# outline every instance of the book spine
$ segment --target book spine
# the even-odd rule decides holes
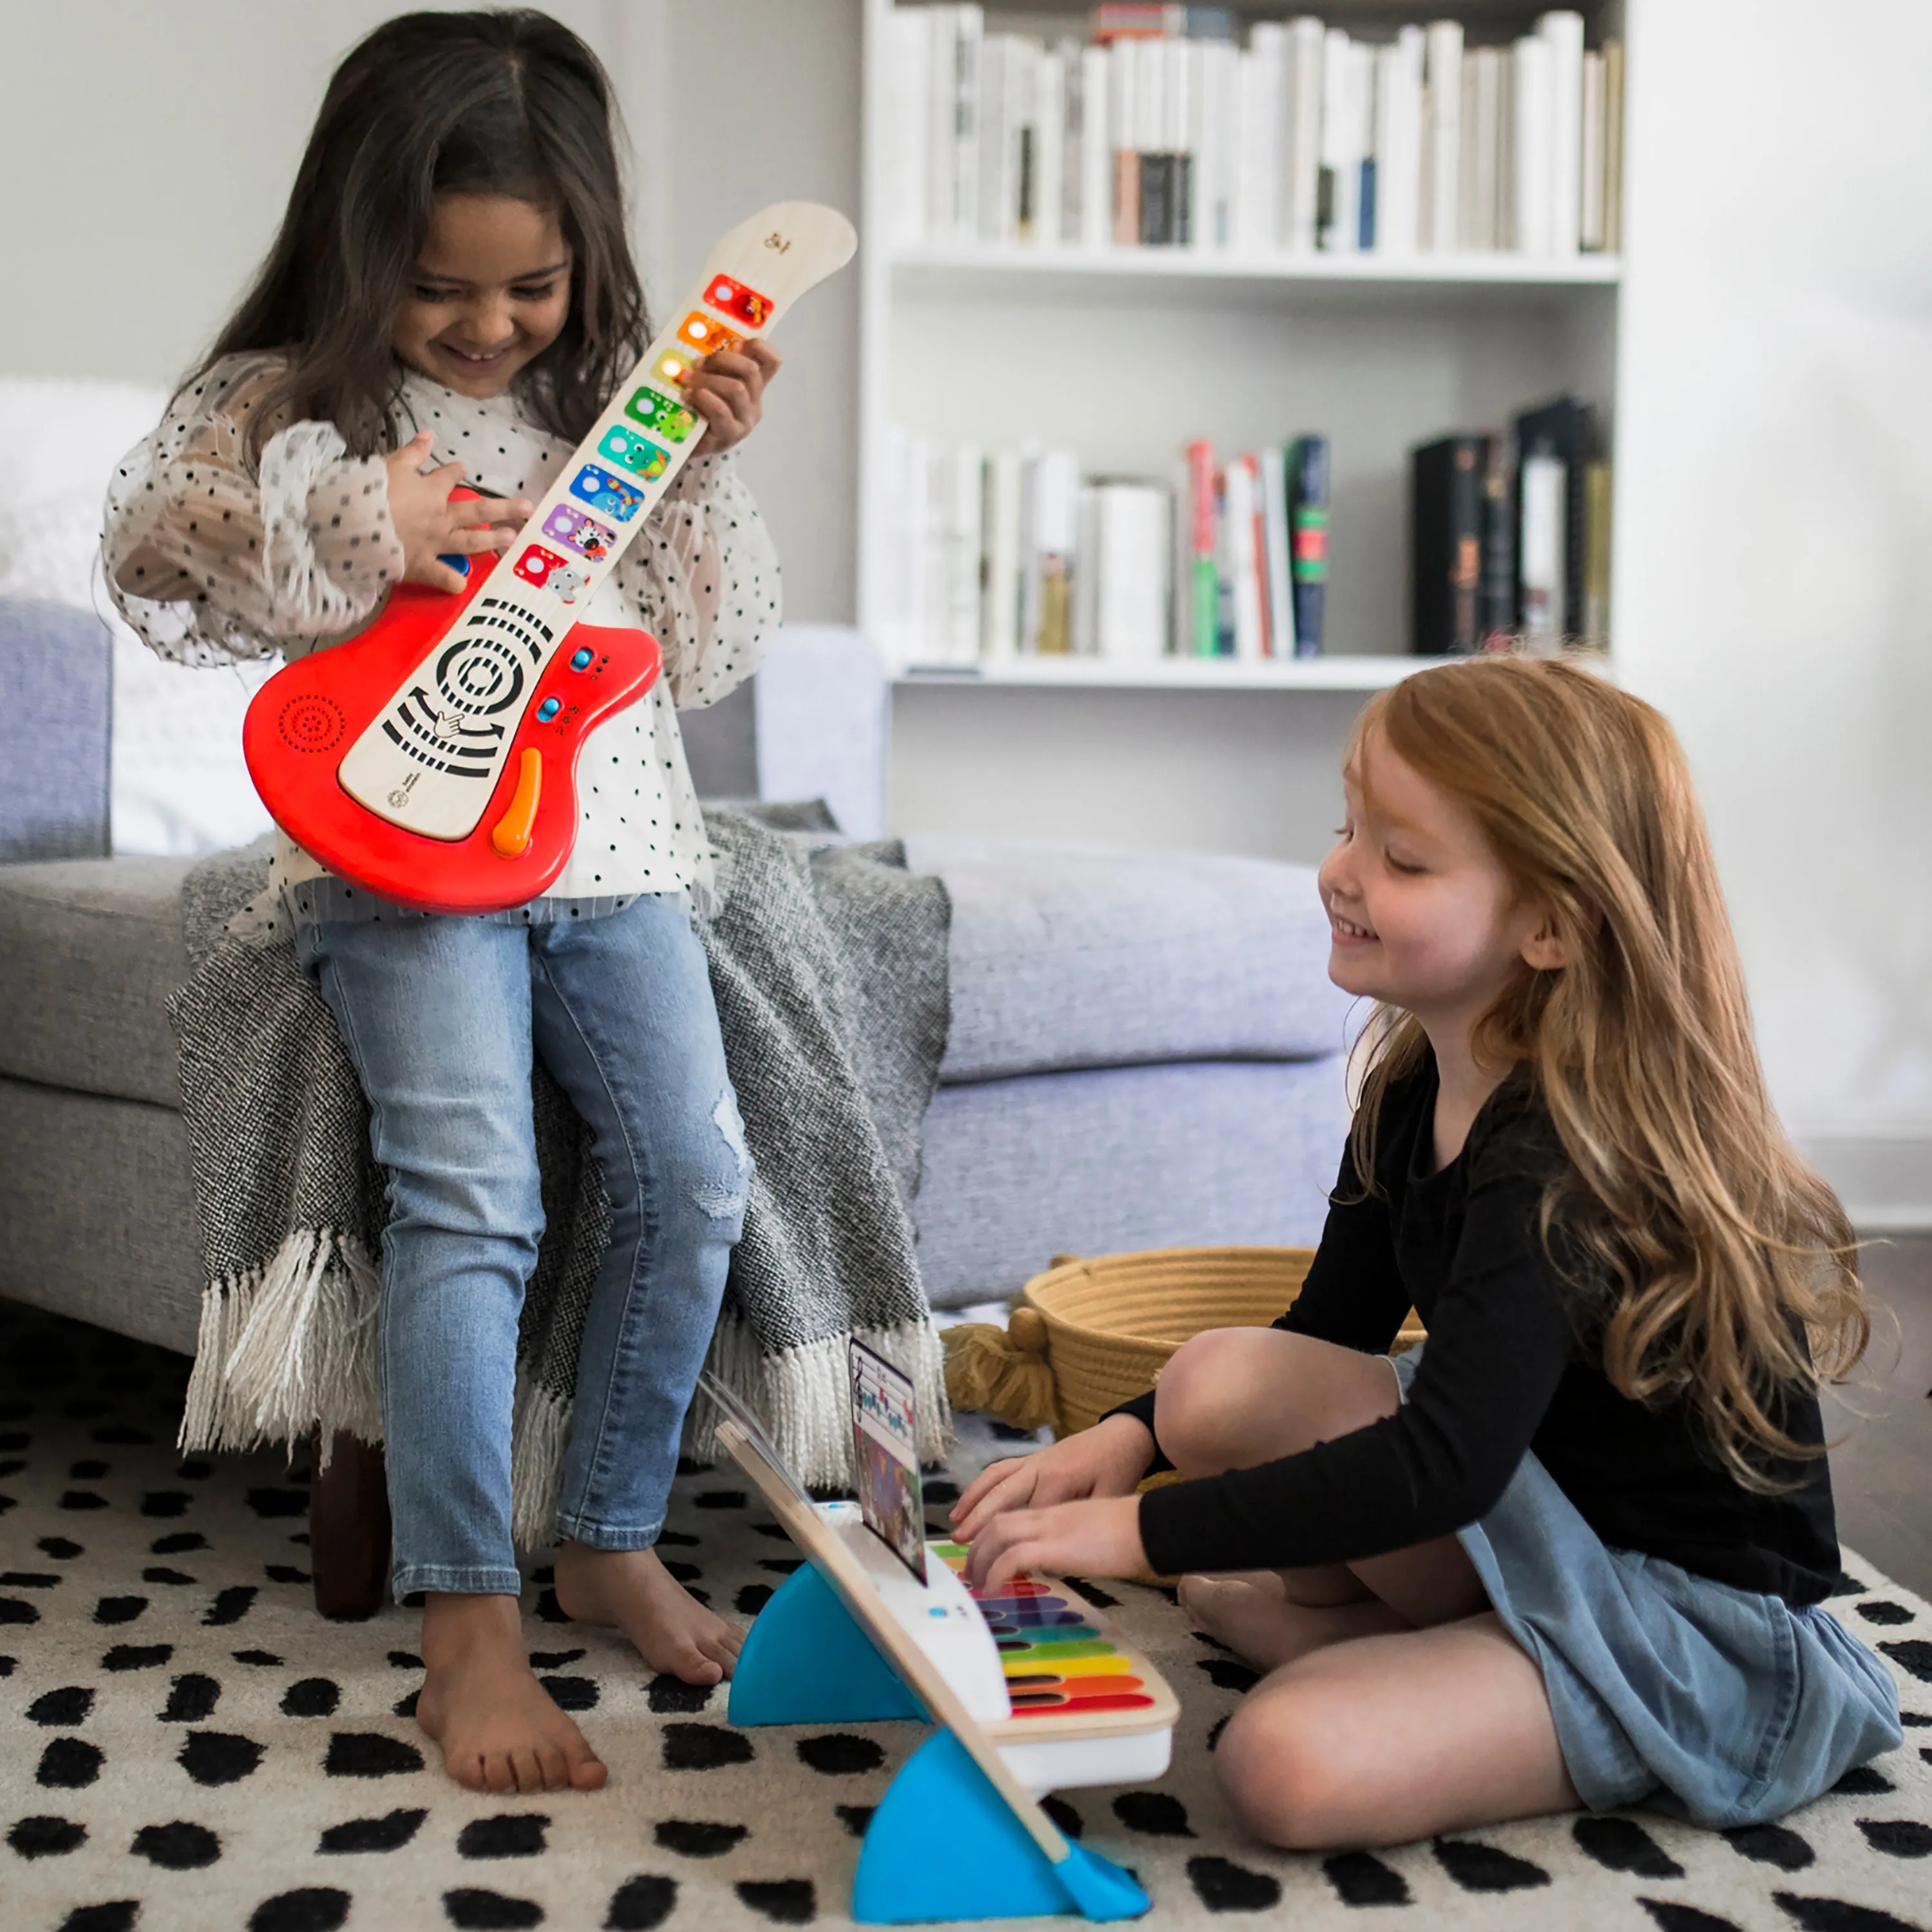
[[[1290,550],[1288,527],[1287,470],[1284,452],[1280,446],[1270,446],[1261,453],[1259,473],[1268,592],[1269,646],[1271,655],[1284,658],[1294,655]]]
[[[1561,458],[1546,450],[1534,448],[1521,458],[1519,466],[1519,575],[1522,634],[1532,648],[1546,654],[1553,651],[1561,635],[1566,597],[1564,578],[1566,466]]]
[[[1215,654],[1217,612],[1215,474],[1212,444],[1198,439],[1186,446],[1187,487],[1183,506],[1189,530],[1188,574],[1185,586],[1188,614],[1186,623],[1176,626],[1180,639],[1178,646],[1185,655],[1210,656]]]
[[[1287,248],[1298,252],[1312,252],[1316,248],[1322,153],[1322,116],[1325,52],[1325,34],[1320,20],[1302,16],[1288,22],[1284,76],[1283,181],[1286,208],[1282,226]]]
[[[886,14],[884,56],[887,74],[888,151],[890,156],[890,218],[892,239],[899,244],[915,243],[925,238],[928,230],[928,159],[929,147],[931,30],[938,10],[895,7]]]
[[[977,4],[961,4],[954,9],[955,32],[952,82],[952,89],[951,176],[953,185],[950,233],[958,240],[970,239],[979,230],[980,64],[983,39],[983,10]]]
[[[1540,35],[1532,34],[1515,42],[1513,53],[1514,139],[1512,146],[1515,183],[1514,238],[1517,252],[1539,257],[1552,254],[1555,244],[1552,160],[1553,56],[1550,43]]]
[[[1583,608],[1581,634],[1585,641],[1595,648],[1608,649],[1610,638],[1609,611],[1611,563],[1612,471],[1610,464],[1599,459],[1588,464],[1586,474]]]
[[[978,109],[978,178],[976,191],[977,237],[982,242],[996,243],[1010,238],[1007,229],[1012,214],[1007,78],[1011,37],[994,33],[985,37],[980,50]]]
[[[982,591],[981,655],[989,663],[1010,661],[1018,650],[1021,590],[1021,457],[1018,451],[1010,449],[992,452],[985,465],[986,498],[982,515],[982,537],[986,562]]]
[[[1468,655],[1479,646],[1484,478],[1487,461],[1485,438],[1458,435],[1417,448],[1412,459],[1412,526],[1413,534],[1412,650],[1419,655]]]
[[[1500,169],[1500,114],[1502,56],[1499,49],[1488,47],[1472,50],[1465,62],[1473,83],[1474,116],[1464,122],[1464,140],[1469,153],[1472,191],[1471,225],[1466,245],[1475,250],[1489,252],[1499,248],[1498,180]]]
[[[1070,589],[1076,568],[1080,481],[1077,459],[1071,449],[1056,448],[1043,452],[1035,461],[1030,526],[1023,534],[1029,574],[1027,613],[1032,650],[1041,656],[1064,656],[1072,650]]]
[[[968,446],[952,452],[947,464],[946,551],[949,598],[946,612],[946,662],[968,666],[977,661],[981,644],[980,563],[982,542],[980,520],[983,496],[982,453]]]
[[[1604,213],[1603,247],[1606,253],[1621,252],[1623,190],[1624,64],[1623,44],[1619,40],[1606,40],[1603,50],[1604,68]]]
[[[1428,87],[1430,116],[1426,134],[1430,194],[1424,214],[1424,247],[1436,253],[1452,253],[1458,245],[1460,136],[1461,65],[1463,56],[1463,32],[1460,22],[1438,20],[1430,23],[1425,30],[1425,76]]]
[[[1544,14],[1537,22],[1538,35],[1550,46],[1549,165],[1550,180],[1550,252],[1558,256],[1574,256],[1580,247],[1584,21],[1580,13],[1562,9]]]
[[[1298,438],[1293,446],[1290,536],[1292,569],[1293,573],[1295,654],[1298,658],[1322,655],[1324,593],[1328,572],[1329,458],[1327,438],[1312,435]]]
[[[1376,50],[1364,43],[1352,42],[1350,48],[1349,91],[1350,110],[1354,125],[1352,146],[1356,181],[1356,246],[1359,251],[1371,251],[1376,244],[1376,182],[1374,152],[1376,110]]]
[[[1349,40],[1342,29],[1328,28],[1324,34],[1322,119],[1322,146],[1318,202],[1318,244],[1324,250],[1346,252],[1352,248],[1355,234],[1355,212],[1351,178],[1354,158],[1350,152],[1351,127],[1348,97]]]
[[[1136,148],[1138,41],[1119,38],[1108,50],[1110,146],[1113,171],[1112,238],[1117,245],[1131,246],[1138,243],[1140,229],[1138,158]]]
[[[1035,71],[1034,192],[1028,239],[1048,250],[1060,246],[1064,238],[1067,64],[1064,52],[1057,50],[1040,54]]]
[[[1581,165],[1579,246],[1584,251],[1600,252],[1604,244],[1604,64],[1601,54],[1593,50],[1583,56],[1582,79]]]
[[[1079,66],[1082,110],[1077,174],[1078,200],[1077,226],[1072,231],[1083,248],[1096,248],[1106,247],[1112,232],[1113,178],[1110,135],[1110,58],[1105,49],[1090,46],[1081,50]]]
[[[1182,38],[1162,43],[1163,66],[1162,146],[1169,159],[1168,244],[1184,248],[1190,245],[1193,236],[1192,108],[1201,50],[1198,44]]]
[[[1486,651],[1506,651],[1516,628],[1516,502],[1510,439],[1500,434],[1489,438],[1483,493],[1483,544],[1482,584],[1479,621],[1480,648]]]

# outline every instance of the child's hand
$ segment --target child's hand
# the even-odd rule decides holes
[[[694,367],[682,387],[686,401],[704,418],[707,425],[694,453],[708,456],[718,454],[743,440],[757,424],[761,417],[763,389],[780,365],[780,358],[766,341],[755,338],[746,341],[740,351],[716,351]]]
[[[1035,1568],[1052,1574],[1130,1577],[1147,1574],[1148,1564],[1138,1528],[1139,1498],[1128,1494],[1067,1502],[1044,1508],[1014,1510],[999,1516],[974,1543],[966,1568],[967,1581],[976,1588],[994,1591],[1019,1571]]]
[[[470,581],[438,558],[445,554],[497,554],[507,548],[535,507],[528,500],[478,500],[450,502],[450,494],[463,482],[462,464],[453,462],[421,474],[421,466],[429,456],[432,436],[425,430],[386,459],[390,513],[405,554],[404,579],[450,592],[464,591]]]
[[[950,1514],[959,1540],[972,1544],[994,1520],[1007,1512],[1029,1508],[1036,1512],[1057,1504],[1092,1497],[1120,1497],[1130,1495],[1154,1458],[1154,1443],[1150,1430],[1132,1416],[1117,1416],[1060,1440],[1029,1456],[1005,1460],[988,1466],[956,1504]]]

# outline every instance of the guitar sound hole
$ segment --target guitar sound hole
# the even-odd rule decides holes
[[[292,750],[314,754],[328,751],[340,741],[346,732],[346,717],[333,700],[312,694],[293,698],[284,706],[278,721],[280,736]]]
[[[440,698],[449,710],[472,715],[489,716],[514,706],[522,694],[524,674],[510,648],[496,638],[472,636],[460,639],[445,652],[437,664],[436,676]]]

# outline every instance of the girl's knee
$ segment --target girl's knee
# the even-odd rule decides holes
[[[1330,1849],[1360,1841],[1358,1809],[1317,1704],[1285,1687],[1265,1696],[1253,1696],[1237,1712],[1223,1732],[1215,1753],[1216,1774],[1225,1796],[1244,1828],[1263,1841],[1286,1849],[1304,1850]]]
[[[1259,1378],[1278,1384],[1280,1364],[1258,1358],[1280,1353],[1277,1345],[1297,1339],[1253,1329],[1225,1328],[1202,1331],[1182,1345],[1162,1370],[1156,1388],[1156,1435],[1164,1453],[1186,1475],[1211,1474],[1257,1460],[1256,1446],[1250,1440],[1252,1405],[1247,1397]],[[1287,1393],[1277,1386],[1270,1388],[1270,1407],[1278,1406]]]

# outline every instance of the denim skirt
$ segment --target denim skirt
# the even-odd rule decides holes
[[[1902,1742],[1896,1687],[1885,1664],[1820,1606],[1800,1607],[1696,1575],[1665,1559],[1604,1545],[1532,1451],[1526,1453],[1504,1493],[1490,1512],[1457,1534],[1504,1625],[1540,1667],[1565,1767],[1585,1804],[1595,1811],[1642,1802],[1704,1826],[1726,1828],[1772,1820],[1828,1790],[1848,1769]],[[1424,1348],[1392,1359],[1405,1399]]]

